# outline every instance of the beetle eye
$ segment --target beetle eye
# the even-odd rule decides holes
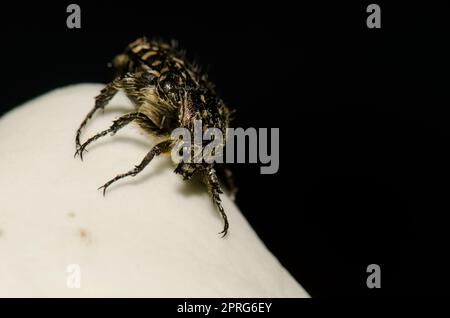
[[[164,81],[163,85],[162,86],[162,87],[164,91],[164,92],[169,93],[173,90],[173,86],[171,82],[169,81]]]
[[[170,79],[165,79],[160,85],[161,89],[163,90],[165,94],[170,95],[176,93],[177,89],[176,89],[174,84],[173,83]]]
[[[177,100],[178,90],[170,79],[165,79],[160,85],[161,88],[165,95],[172,100]]]

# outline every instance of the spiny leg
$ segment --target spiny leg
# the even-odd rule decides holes
[[[223,234],[222,237],[224,237],[227,233],[229,226],[227,216],[225,212],[221,203],[221,201],[220,194],[223,193],[221,189],[220,184],[217,178],[216,172],[215,172],[214,168],[210,168],[207,172],[207,182],[208,190],[210,193],[214,202],[218,208],[224,222],[224,227],[222,231],[218,234]]]
[[[120,174],[106,183],[102,186],[97,189],[103,189],[103,195],[105,195],[106,189],[113,183],[121,179],[130,175],[134,177],[146,167],[151,161],[154,157],[160,154],[169,150],[171,146],[172,140],[167,140],[162,142],[161,142],[154,146],[147,154],[144,158],[139,165],[135,166],[135,168],[131,170],[126,173]]]
[[[131,74],[126,74],[125,76],[121,76],[117,78],[108,84],[101,91],[99,95],[95,97],[95,106],[91,110],[86,116],[80,125],[77,131],[76,136],[76,146],[77,150],[81,145],[80,140],[82,130],[86,125],[89,120],[90,120],[97,110],[104,108],[115,95],[121,87],[121,81],[127,76],[131,76]]]
[[[82,161],[83,159],[83,153],[88,145],[94,141],[110,133],[115,134],[119,130],[128,124],[132,121],[137,119],[141,121],[148,126],[155,126],[153,122],[144,114],[139,112],[131,113],[122,116],[115,120],[111,126],[107,129],[98,133],[89,139],[81,145],[80,145],[76,151],[75,156],[79,154]]]

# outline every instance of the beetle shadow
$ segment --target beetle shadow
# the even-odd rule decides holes
[[[195,174],[190,180],[185,180],[177,187],[177,191],[183,195],[188,197],[191,196],[202,195],[206,193],[207,189],[206,185],[202,182],[201,178],[199,175]],[[182,178],[181,174],[179,177]]]
[[[131,106],[117,105],[112,106],[106,105],[104,109],[100,109],[95,112],[95,113],[89,121],[88,124],[104,116],[108,116],[115,115],[117,116],[117,118],[128,113],[135,112],[136,110],[135,108]]]
[[[96,116],[99,116],[112,114],[116,113],[122,115],[135,111],[136,110],[132,107],[126,106],[106,106],[103,110],[99,110],[96,114]],[[95,117],[94,116],[92,120],[94,120]]]

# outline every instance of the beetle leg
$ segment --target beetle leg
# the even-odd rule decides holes
[[[125,177],[130,176],[135,176],[145,168],[151,161],[154,157],[170,149],[172,141],[170,140],[166,140],[159,143],[152,148],[147,154],[144,158],[139,165],[135,166],[135,168],[131,170],[126,173],[120,174],[115,177],[97,189],[103,189],[103,195],[105,195],[106,189],[113,183]]]
[[[220,194],[223,193],[221,189],[220,184],[217,178],[216,172],[215,172],[214,168],[211,168],[207,170],[207,182],[208,190],[210,194],[212,197],[213,201],[217,207],[224,222],[224,227],[222,231],[218,234],[223,234],[222,237],[226,236],[229,226],[227,216],[225,212],[221,203],[221,201]]]
[[[77,131],[76,136],[76,147],[77,149],[81,147],[80,137],[81,137],[82,130],[86,125],[87,123],[99,109],[104,109],[113,97],[115,96],[119,89],[123,88],[129,81],[134,82],[134,75],[131,73],[127,73],[123,75],[118,77],[108,84],[101,90],[100,94],[95,97],[95,106],[91,110],[86,116],[80,125]]]
[[[98,133],[89,139],[77,148],[75,155],[80,155],[81,160],[83,160],[83,153],[88,145],[94,141],[110,133],[115,134],[118,130],[122,128],[132,121],[135,120],[139,120],[144,126],[155,127],[154,123],[144,114],[139,112],[132,113],[126,114],[122,116],[115,120],[111,126],[107,129]]]

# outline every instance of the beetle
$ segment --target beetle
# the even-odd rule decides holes
[[[158,137],[159,142],[151,148],[142,160],[134,169],[118,175],[100,187],[105,195],[106,190],[112,183],[129,176],[133,177],[140,173],[152,160],[155,156],[170,152],[178,142],[171,137],[171,132],[178,127],[186,128],[193,133],[195,121],[201,121],[203,131],[212,126],[225,132],[229,125],[232,113],[217,93],[214,85],[197,65],[188,61],[185,52],[179,49],[178,45],[175,41],[167,42],[155,39],[149,40],[144,36],[129,44],[124,51],[113,59],[112,66],[117,70],[117,76],[101,90],[100,94],[95,99],[95,105],[86,116],[80,125],[76,133],[76,149],[75,156],[79,155],[82,161],[87,145],[108,134],[113,134],[131,122],[135,122],[146,132],[153,136]],[[231,171],[222,164],[202,162],[198,163],[182,162],[178,162],[174,172],[183,176],[183,180],[189,180],[194,175],[200,175],[206,186],[224,222],[223,230],[219,233],[223,237],[228,233],[229,223],[222,205],[220,196],[223,192],[218,176],[223,177],[223,182],[233,199],[237,190]],[[81,144],[81,135],[84,127],[97,111],[105,108],[119,90],[123,92],[131,101],[134,106],[134,111],[123,115],[114,121],[109,128],[96,134]]]

